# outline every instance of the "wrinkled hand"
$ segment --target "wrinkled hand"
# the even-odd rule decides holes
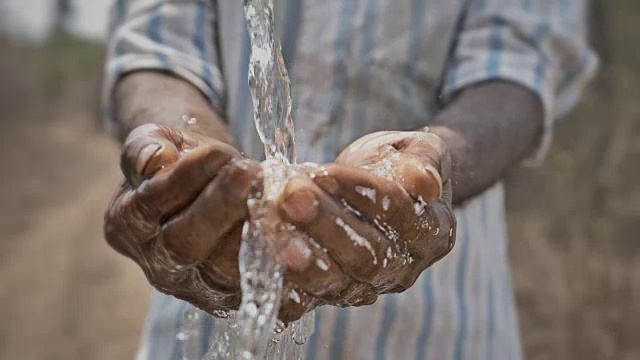
[[[144,125],[132,132],[124,144],[121,160],[121,167],[126,179],[117,191],[105,215],[105,236],[110,245],[139,264],[152,285],[161,291],[187,301],[210,313],[235,309],[240,301],[239,274],[237,262],[242,227],[247,215],[246,200],[252,186],[260,186],[260,182],[256,181],[260,168],[258,163],[244,159],[235,148],[212,138],[159,125]]]
[[[424,132],[378,132],[366,136],[356,141],[344,150],[333,164],[326,165],[316,176],[296,178],[286,186],[280,200],[281,217],[312,238],[308,245],[313,254],[305,268],[288,271],[287,280],[303,291],[330,304],[340,306],[355,306],[372,304],[380,294],[403,291],[412,286],[423,271],[447,254],[454,246],[456,221],[452,210],[450,173],[451,161],[445,144],[438,136]]]

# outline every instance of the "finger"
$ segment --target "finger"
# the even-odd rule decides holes
[[[319,249],[313,249],[308,241],[304,238],[304,234],[298,232],[294,230],[293,234],[289,235],[286,241],[286,245],[282,251],[286,260],[288,269],[295,271],[302,271],[308,268],[311,264],[314,258],[314,253],[321,255]]]
[[[398,139],[400,135],[404,134],[403,132],[395,131],[381,131],[365,135],[358,139],[347,147],[338,157],[335,162],[349,166],[359,166],[370,163],[379,161],[382,155],[386,154],[387,150],[395,150],[389,145]],[[378,153],[371,150],[373,149],[377,149]]]
[[[339,266],[319,244],[301,233],[300,233],[290,240],[285,250],[289,265],[288,270],[285,275],[285,281],[294,284],[303,291],[312,295],[330,302],[338,298],[351,283],[351,279],[343,273]],[[301,250],[295,249],[302,247],[309,253],[308,257],[313,260],[305,262],[304,266],[292,267],[291,254]],[[303,246],[298,244],[303,242]]]
[[[442,201],[440,200],[430,207],[428,216],[433,220],[432,226],[426,229],[428,233],[425,237],[426,241],[422,242],[419,246],[414,246],[413,251],[419,261],[425,262],[425,268],[439,260],[451,251],[455,243],[456,235],[456,219],[453,210]]]
[[[177,263],[186,266],[194,265],[208,258],[226,234],[247,218],[247,211],[246,200],[253,186],[256,186],[255,180],[260,169],[257,164],[247,162],[244,167],[234,163],[225,166],[219,170],[217,176],[204,189],[192,204],[173,217],[161,227],[159,239],[172,255]]]
[[[196,136],[170,127],[152,124],[147,124],[134,129],[124,143],[121,158],[121,168],[126,178],[132,186],[137,187],[144,179],[148,179],[159,171],[167,168],[189,151],[209,144],[197,144],[200,142]],[[210,144],[215,146],[218,151],[238,157],[241,156],[236,149],[222,142],[216,142],[212,140]]]
[[[379,262],[381,262],[386,251],[391,245],[379,231],[374,227],[359,219],[325,193],[309,178],[298,178],[291,181],[285,188],[282,195],[280,208],[283,218],[311,237],[327,250],[332,258],[336,261],[342,270],[359,281],[366,282],[372,282],[380,270]]]
[[[383,259],[383,266],[389,270],[396,269],[411,262],[426,259],[429,264],[434,257],[440,256],[445,250],[442,243],[432,242],[427,240],[438,238],[438,231],[449,231],[447,219],[440,219],[431,207],[422,202],[417,202],[401,187],[395,182],[373,175],[369,172],[338,165],[326,165],[325,176],[316,176],[313,180],[321,188],[333,196],[343,200],[359,215],[373,222],[379,230],[385,234],[396,246],[394,251]],[[414,282],[413,275],[409,274],[407,279],[390,276],[389,283],[399,282],[401,283]],[[384,274],[400,274],[400,272],[389,271]],[[445,222],[442,229],[439,228],[441,222]]]
[[[453,194],[452,189],[452,182],[450,179],[444,183],[443,184],[443,193],[442,197],[441,197],[443,201],[448,207],[452,207]]]
[[[399,161],[393,167],[394,177],[399,184],[414,198],[420,202],[424,202],[431,203],[443,195],[443,185],[441,177],[435,167],[429,164],[425,164],[421,159],[413,155],[402,154]]]
[[[323,175],[314,177],[313,182],[327,193],[338,199],[343,199],[356,215],[361,216],[375,224],[378,229],[383,232],[388,239],[394,242],[399,240],[399,234],[404,233],[409,226],[417,222],[417,215],[415,209],[415,203],[408,193],[395,182],[374,175],[367,171],[335,164],[326,165],[326,171]]]
[[[149,242],[141,246],[142,258],[140,264],[149,282],[158,290],[189,302],[209,312],[213,311],[237,309],[241,294],[240,291],[225,291],[217,286],[213,286],[197,267],[179,267],[167,256],[166,249],[155,242]]]
[[[144,241],[156,235],[161,221],[171,216],[194,200],[202,190],[215,176],[221,166],[229,162],[233,156],[214,145],[208,145],[196,149],[183,156],[168,170],[164,171],[145,181],[136,189],[132,190],[130,184],[124,184],[119,191],[109,207],[105,216],[105,232],[108,238],[126,234],[140,241]]]
[[[360,138],[341,153],[336,162],[351,166],[382,166],[386,163],[391,162],[395,179],[417,199],[421,197],[425,202],[432,202],[443,194],[443,183],[448,181],[450,174],[450,156],[445,143],[440,137],[434,134],[418,131],[413,132],[377,132]]]
[[[413,136],[406,138],[403,148],[398,149],[405,154],[413,155],[419,159],[421,163],[432,166],[441,178],[442,183],[449,181],[451,173],[451,160],[449,151],[443,139],[437,135],[432,133],[418,132],[412,132]]]
[[[202,263],[199,267],[204,279],[211,287],[227,293],[238,292],[240,289],[240,275],[238,261],[239,253],[241,242],[242,224],[239,224],[229,233],[224,236],[221,240],[216,251],[211,254],[207,260]]]
[[[281,300],[281,306],[279,310],[278,318],[286,325],[301,318],[304,314],[314,309],[324,303],[319,299],[314,297],[297,288],[284,288]]]
[[[183,136],[181,132],[167,127],[153,124],[147,124],[134,129],[127,138],[123,146],[120,165],[123,173],[128,181],[134,186],[138,186],[144,179],[149,177],[162,168],[170,165],[178,160],[180,148]]]

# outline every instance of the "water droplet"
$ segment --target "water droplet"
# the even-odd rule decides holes
[[[414,210],[416,215],[419,216],[423,215],[425,211],[428,204],[427,203],[422,197],[423,196],[418,196],[418,198],[417,202],[414,203]]]
[[[295,302],[299,304],[300,304],[301,300],[299,294],[293,289],[291,289],[289,293],[289,298]]]
[[[360,217],[362,216],[362,213],[357,210],[349,205],[345,199],[343,198],[342,197],[341,201],[343,205],[346,209]]]
[[[216,347],[207,353],[206,359],[260,359],[268,357],[266,353],[268,349],[282,351],[291,341],[281,341],[294,325],[286,329],[282,325],[282,334],[274,335],[272,331],[276,325],[284,273],[284,267],[272,240],[283,233],[295,234],[295,228],[274,226],[268,219],[267,204],[277,198],[290,178],[299,172],[305,172],[296,168],[294,129],[291,117],[291,99],[290,84],[278,40],[273,33],[274,23],[272,1],[244,1],[245,18],[251,41],[251,49],[249,69],[249,82],[253,103],[254,120],[258,134],[263,143],[267,160],[261,164],[265,190],[260,192],[254,187],[252,197],[247,203],[250,215],[243,229],[239,260],[242,294],[242,303],[236,315],[225,322],[226,327],[216,328]],[[306,338],[314,329],[301,320],[300,334]],[[300,302],[300,295],[295,291],[291,291],[287,295]],[[195,119],[187,116],[182,119],[189,124],[195,124]],[[313,318],[313,314],[307,314],[302,319]]]
[[[375,251],[369,241],[360,235],[352,228],[347,224],[345,223],[343,219],[338,217],[335,221],[336,224],[344,230],[347,235],[356,245],[361,246],[367,249],[371,253],[373,260],[373,264],[377,264],[377,257]]]
[[[388,210],[390,206],[390,202],[391,202],[389,198],[385,195],[382,201],[383,210],[386,211]]]
[[[329,268],[329,266],[323,259],[317,258],[315,262],[316,262],[317,267],[324,271],[327,271]]]
[[[355,191],[359,194],[364,197],[366,197],[372,201],[374,203],[376,203],[376,191],[375,189],[363,186],[359,185],[355,186]]]

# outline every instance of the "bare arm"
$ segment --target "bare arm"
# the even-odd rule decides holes
[[[444,138],[450,148],[453,160],[454,202],[459,203],[489,187],[504,175],[509,168],[529,155],[534,146],[538,146],[540,155],[549,146],[552,123],[571,108],[595,70],[597,61],[587,42],[587,0],[553,0],[533,2],[511,1],[490,1],[470,0],[460,24],[450,61],[443,80],[442,96],[448,99],[455,95],[448,105],[432,122],[433,130]]]
[[[231,145],[235,144],[229,129],[220,112],[216,110],[199,90],[188,82],[169,74],[156,71],[138,71],[130,74],[121,79],[115,87],[113,100],[116,125],[120,142],[124,140],[132,130],[142,125],[151,123],[161,125],[165,125],[179,129],[184,129],[188,126],[190,132],[195,132]],[[189,119],[196,118],[195,124],[189,124],[182,119],[185,114]]]
[[[433,120],[429,129],[444,139],[452,156],[453,169],[452,182],[454,203],[460,203],[486,189],[503,177],[506,171],[530,153],[540,138],[543,127],[543,111],[541,102],[535,94],[521,86],[508,82],[495,81],[482,83],[464,90],[442,111]]]

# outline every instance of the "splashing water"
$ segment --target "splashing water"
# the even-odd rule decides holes
[[[305,236],[288,226],[281,223],[271,208],[287,182],[297,174],[308,174],[316,168],[307,164],[296,165],[294,129],[291,113],[290,83],[281,52],[281,46],[274,33],[273,0],[243,0],[246,22],[251,41],[251,52],[249,68],[249,85],[252,96],[256,129],[265,147],[266,161],[262,163],[264,187],[263,192],[255,191],[248,202],[250,218],[244,225],[239,260],[242,294],[242,302],[238,311],[227,314],[225,319],[217,319],[213,343],[204,359],[301,359],[305,343],[314,328],[314,313],[309,313],[285,328],[276,325],[282,291],[286,260],[280,255],[289,238]],[[183,336],[183,359],[192,359],[189,355],[192,340],[188,335],[198,335],[193,331],[198,312],[188,312],[178,337]],[[294,302],[301,303],[300,295],[292,289],[288,295]]]
[[[325,252],[314,240],[296,231],[294,227],[282,223],[273,210],[274,202],[282,192],[287,182],[297,175],[319,176],[328,175],[327,170],[315,164],[296,164],[294,127],[291,115],[290,82],[281,52],[281,46],[274,33],[273,0],[243,0],[246,22],[251,42],[251,52],[248,77],[253,103],[255,126],[265,149],[266,160],[262,164],[264,191],[254,191],[248,202],[250,220],[244,224],[239,260],[242,294],[242,302],[238,311],[216,314],[213,342],[203,360],[262,360],[301,359],[305,349],[303,345],[311,335],[314,327],[314,312],[307,313],[299,320],[284,328],[277,318],[283,291],[283,279],[287,261],[280,254],[288,241],[296,237],[305,239],[308,243]],[[177,337],[182,347],[182,360],[195,360],[202,335],[198,330],[198,320],[208,315],[194,308],[188,309]],[[398,233],[378,218],[373,220],[377,228],[394,243],[394,250],[390,246],[382,260],[382,267],[400,257],[403,263],[411,262],[412,258],[398,247]],[[393,163],[400,155],[390,146],[380,150],[381,161],[362,168],[382,177],[393,180]],[[363,247],[371,253],[372,263],[377,264],[379,259],[370,243],[338,217],[336,224],[345,231],[356,247]],[[375,203],[378,199],[375,189],[357,185],[353,191]],[[294,289],[288,289],[287,297],[293,302],[304,305],[304,298]],[[329,264],[318,258],[315,265],[323,271],[329,270]],[[384,211],[388,210],[392,201],[385,196],[381,200]],[[362,215],[342,198],[343,206],[356,215]],[[416,213],[422,213],[424,206],[423,202],[416,202]],[[196,119],[184,118],[184,122],[191,123]]]
[[[198,325],[200,318],[204,315],[202,311],[194,307],[189,307],[184,314],[183,322],[176,337],[180,346],[182,355],[182,359],[195,359],[200,349],[200,338],[201,336]]]
[[[256,128],[264,145],[267,159],[276,159],[285,164],[292,164],[296,162],[295,151],[294,129],[291,112],[290,82],[281,51],[280,42],[276,39],[273,12],[273,0],[243,0],[244,4],[246,22],[251,42],[251,51],[249,69],[249,85],[252,95]]]
[[[290,166],[296,163],[294,126],[291,116],[291,103],[290,82],[282,54],[280,44],[276,37],[273,12],[273,0],[244,0],[245,17],[251,42],[251,53],[249,67],[249,85],[252,96],[256,129],[265,147],[266,160],[263,164],[264,193],[255,195],[249,202],[250,220],[245,225],[240,253],[241,284],[243,293],[242,303],[238,312],[239,334],[235,350],[239,359],[262,359],[265,355],[272,359],[301,356],[301,350],[294,344],[303,344],[311,333],[312,314],[307,314],[305,318],[272,336],[279,310],[286,259],[282,259],[280,254],[286,243],[285,238],[302,234],[294,232],[290,226],[283,230],[279,220],[270,219],[275,213],[269,210],[270,204],[279,196],[288,180],[299,172],[298,168]],[[301,302],[296,292],[297,303]]]

